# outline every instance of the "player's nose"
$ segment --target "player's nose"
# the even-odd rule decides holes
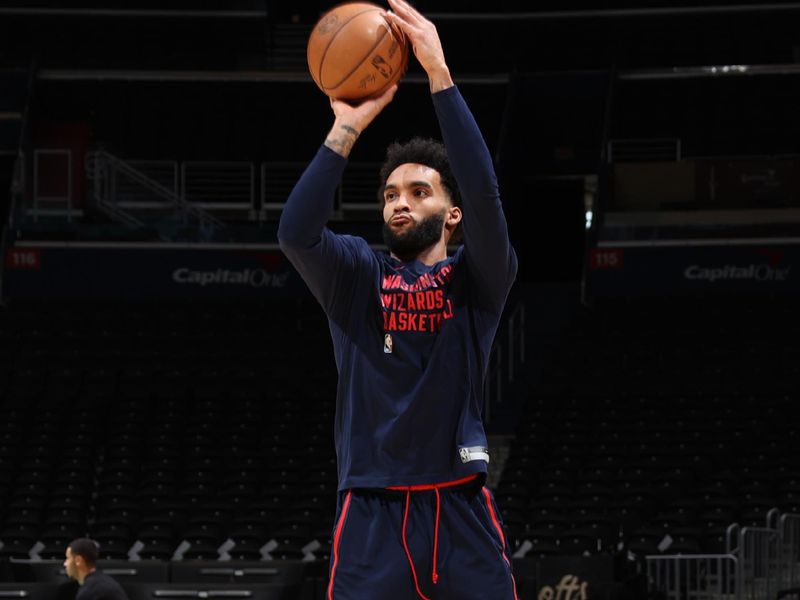
[[[409,210],[409,205],[408,200],[406,194],[401,193],[397,199],[394,206],[394,212],[398,212],[406,210]]]

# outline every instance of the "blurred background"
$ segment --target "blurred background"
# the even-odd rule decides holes
[[[335,3],[261,1],[14,2],[0,1],[0,212],[3,218],[0,341],[0,591],[26,591],[41,600],[74,596],[60,565],[67,542],[85,533],[99,540],[105,567],[124,582],[133,600],[185,592],[308,600],[324,597],[336,493],[333,439],[336,375],[325,317],[277,247],[276,230],[284,200],[333,122],[328,101],[308,76],[304,47],[314,22]],[[512,546],[520,598],[584,598],[791,598],[800,584],[800,463],[797,457],[800,354],[796,262],[800,262],[800,3],[723,0],[543,2],[461,0],[415,3],[438,27],[452,74],[481,126],[497,170],[506,217],[521,267],[495,343],[485,391],[485,416],[493,451],[490,477]],[[382,245],[375,195],[384,149],[392,140],[439,135],[425,76],[414,59],[393,103],[359,140],[332,205],[330,227]]]

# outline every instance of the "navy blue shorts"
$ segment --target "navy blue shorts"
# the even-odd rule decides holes
[[[518,600],[511,570],[510,555],[501,519],[492,495],[479,478],[468,482],[387,490],[357,489],[340,492],[333,536],[327,600]]]

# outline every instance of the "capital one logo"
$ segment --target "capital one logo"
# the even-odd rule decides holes
[[[210,285],[241,285],[259,288],[283,288],[286,284],[289,273],[269,273],[262,269],[251,269],[247,268],[239,270],[218,269],[210,271],[194,271],[184,267],[173,271],[172,278],[175,283],[181,284],[196,285],[203,287]]]
[[[720,281],[744,281],[767,282],[780,282],[789,280],[791,265],[781,267],[765,264],[734,265],[730,264],[716,267],[706,267],[698,265],[690,265],[684,271],[684,279],[712,283]]]

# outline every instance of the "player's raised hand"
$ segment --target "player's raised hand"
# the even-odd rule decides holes
[[[432,92],[439,91],[453,85],[445,59],[440,39],[435,25],[404,0],[388,0],[392,10],[386,14],[386,18],[402,30],[411,42],[415,56],[428,75]]]
[[[397,84],[394,84],[379,96],[367,99],[355,105],[339,100],[331,99],[330,103],[335,117],[335,122],[325,141],[325,145],[343,156],[348,156],[356,140],[361,133],[392,100],[397,90]]]

